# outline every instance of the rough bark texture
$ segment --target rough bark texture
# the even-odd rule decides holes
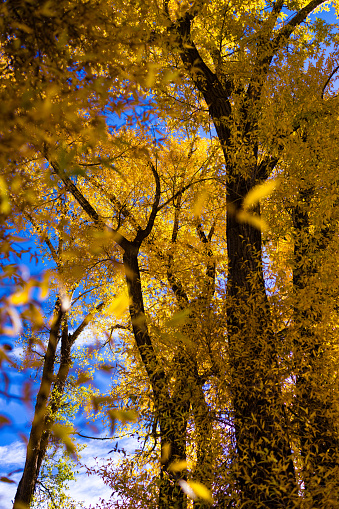
[[[227,324],[232,372],[231,392],[234,414],[236,439],[238,455],[237,476],[242,501],[249,507],[255,508],[262,507],[273,508],[294,507],[292,493],[297,491],[285,413],[281,396],[279,370],[275,348],[275,340],[271,324],[261,265],[261,232],[247,223],[240,223],[233,214],[228,214],[227,227],[228,256],[229,262],[227,296]]]

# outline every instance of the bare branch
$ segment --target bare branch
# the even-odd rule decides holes
[[[101,303],[95,307],[95,310],[94,310],[87,315],[86,316],[78,327],[69,337],[72,345],[77,339],[93,318],[96,312],[100,311],[104,306],[106,304],[103,302]]]
[[[113,236],[115,242],[125,250],[130,245],[129,241],[118,232],[109,227],[105,223],[93,207],[89,202],[74,184],[71,180],[60,168],[57,162],[49,160],[46,155],[46,158],[51,165],[53,169],[55,174],[60,178],[65,185],[66,189],[70,192],[82,208],[98,227],[103,230],[107,229]]]
[[[78,432],[73,433],[79,436],[87,439],[96,440],[102,440],[100,441],[107,440],[114,440],[114,437],[96,437],[84,435]]]
[[[188,297],[180,280],[174,275],[173,266],[173,262],[174,258],[173,253],[170,253],[168,257],[167,279],[178,302],[181,308],[187,307],[189,301]],[[182,193],[179,193],[177,199],[175,206],[175,210],[173,226],[171,242],[174,244],[176,243],[179,227],[179,218]]]
[[[324,99],[324,93],[326,88],[330,82],[335,73],[339,70],[339,65],[337,66],[336,66],[329,76],[324,85],[322,89],[321,98],[322,99]]]

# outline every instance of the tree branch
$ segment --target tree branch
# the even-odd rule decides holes
[[[135,238],[134,242],[142,244],[141,243],[150,233],[153,227],[157,212],[161,194],[160,180],[159,175],[157,171],[152,162],[150,162],[149,165],[154,177],[156,185],[155,195],[153,203],[151,212],[146,226],[144,229],[139,229]]]
[[[104,306],[106,304],[103,302],[99,303],[92,312],[88,313],[76,330],[69,336],[72,345],[75,342],[79,336],[87,326],[93,318],[96,312],[100,311]]]
[[[280,0],[275,3],[268,21],[272,26],[267,34],[262,35],[262,31],[258,34],[259,52],[258,59],[253,71],[252,78],[248,87],[247,93],[247,97],[251,98],[257,101],[260,97],[263,84],[273,58],[276,54],[287,42],[297,26],[301,24],[314,9],[327,0],[313,0],[300,10],[285,26],[280,29],[271,41],[271,35],[273,31],[275,22],[283,6],[283,2]],[[267,27],[266,23],[263,30]]]
[[[282,48],[294,31],[296,27],[300,25],[314,9],[327,1],[325,0],[312,0],[304,7],[283,27],[279,30],[277,34],[274,38],[271,43],[271,50],[268,55],[266,60],[269,66],[274,56],[278,50]]]
[[[189,301],[188,297],[180,280],[174,275],[173,266],[173,260],[174,258],[173,253],[170,253],[168,257],[167,279],[178,302],[180,308],[184,308],[188,306]],[[175,210],[173,226],[172,235],[171,241],[173,246],[176,242],[179,228],[179,218],[182,193],[178,193],[177,202],[175,205]]]
[[[334,75],[339,69],[339,65],[335,67],[335,68],[331,73],[325,83],[322,89],[321,97],[322,101],[324,98],[324,94],[325,90],[328,85],[330,81]]]
[[[99,215],[89,202],[74,184],[68,176],[60,168],[57,162],[51,161],[45,156],[47,160],[51,165],[53,169],[55,174],[60,178],[65,185],[66,189],[70,192],[82,208],[98,227],[103,230],[107,229],[112,235],[115,242],[125,250],[129,246],[130,242],[118,232],[107,226]]]

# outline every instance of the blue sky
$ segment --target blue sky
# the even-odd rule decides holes
[[[85,467],[78,467],[79,473],[76,481],[69,482],[69,490],[66,491],[72,498],[78,502],[85,502],[87,506],[91,504],[93,506],[98,503],[100,499],[109,499],[112,494],[112,490],[104,484],[101,478],[93,475],[88,476]],[[87,446],[82,453],[81,458],[81,462],[88,467],[92,467],[103,464],[109,458],[113,458],[118,461],[121,456],[117,453],[112,453],[108,454],[115,444],[116,438],[106,442],[94,440],[84,442]],[[21,441],[16,440],[6,445],[0,446],[0,475],[13,471],[23,465],[25,456],[25,449]],[[16,489],[16,484],[0,483],[0,505],[1,509],[12,509],[12,501],[14,497]],[[136,440],[130,438],[119,440],[119,446],[131,452],[136,448],[138,444]],[[21,473],[17,473],[11,477],[17,482],[20,480]]]

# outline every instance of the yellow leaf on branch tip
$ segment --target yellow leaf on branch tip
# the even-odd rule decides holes
[[[267,180],[265,183],[258,185],[251,189],[245,197],[243,202],[243,206],[244,210],[248,209],[259,202],[263,198],[271,194],[278,184],[278,180]]]

